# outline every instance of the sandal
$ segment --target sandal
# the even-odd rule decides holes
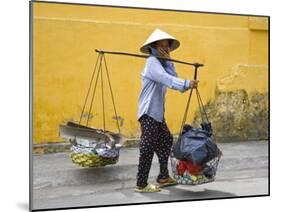
[[[151,183],[147,184],[148,185],[142,188],[138,187],[137,186],[134,190],[134,191],[139,192],[147,192],[145,193],[158,192],[162,190],[156,185],[150,184]]]
[[[178,184],[177,181],[170,177],[167,177],[169,178],[157,180],[158,184],[160,188],[163,187],[167,186],[176,185]]]

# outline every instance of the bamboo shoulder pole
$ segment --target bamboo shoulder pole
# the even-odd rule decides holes
[[[150,55],[137,54],[125,52],[111,51],[107,51],[103,50],[95,49],[96,52],[102,54],[115,54],[120,55],[131,56],[143,58],[148,58],[149,56]],[[178,60],[169,58],[171,59],[157,56],[155,57],[166,60],[172,61],[176,63],[179,63],[192,66],[196,67],[198,67],[196,68],[201,67],[205,65],[198,63],[192,63]]]

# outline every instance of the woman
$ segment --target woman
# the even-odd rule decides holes
[[[183,92],[192,87],[197,87],[198,81],[192,80],[187,80],[178,78],[175,68],[172,62],[164,59],[159,59],[154,56],[160,56],[166,58],[170,58],[169,53],[179,47],[180,43],[175,38],[159,29],[156,29],[149,37],[140,49],[141,52],[150,54],[146,61],[144,69],[142,73],[142,88],[138,103],[138,118],[141,128],[140,152],[137,176],[137,181],[135,191],[140,192],[157,192],[161,190],[160,187],[178,184],[175,180],[169,176],[168,169],[168,160],[173,142],[173,138],[167,126],[164,115],[165,109],[165,96],[167,87]],[[156,180],[158,184],[157,186],[147,182],[154,153],[155,152],[159,160],[160,168],[160,172]]]

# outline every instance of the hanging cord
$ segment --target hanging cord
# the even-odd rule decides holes
[[[204,122],[203,115],[204,114],[206,119],[206,123],[210,124],[208,123],[210,123],[208,117],[207,113],[204,106],[201,96],[199,92],[198,88],[196,88],[196,92],[198,101],[199,106],[200,104],[199,108],[201,108],[200,111],[202,123]],[[212,131],[212,136],[214,144],[215,143],[217,143],[216,141],[216,137],[214,135]],[[203,114],[202,112],[203,110]]]
[[[206,111],[202,100],[198,89],[197,87],[196,90],[197,97],[199,101],[198,103],[200,104],[201,102],[201,107],[205,115],[207,122],[209,122],[208,116]],[[202,117],[202,114],[201,115]]]
[[[88,126],[89,118],[92,110],[92,106],[95,95],[96,87],[97,87],[97,83],[99,78],[99,74],[101,71],[102,60],[104,55],[102,53],[101,57],[98,71],[97,76],[94,87],[94,89],[92,97],[90,106],[87,120],[86,126]]]
[[[182,131],[183,129],[184,124],[185,124],[189,108],[189,106],[190,104],[193,91],[193,89],[192,87],[188,98],[188,100],[186,106],[183,120],[181,125],[180,132],[178,137],[178,141],[180,140]]]
[[[193,91],[193,89],[192,87],[188,98],[188,100],[186,106],[184,115],[180,130],[178,138],[178,141],[180,141],[183,128],[186,121],[187,115],[189,108],[190,103]],[[197,75],[198,67],[200,67],[200,64],[195,64],[194,69],[195,67],[194,74],[194,80],[197,80]]]
[[[202,110],[200,101],[198,95],[198,90],[196,89],[195,88],[196,92],[197,100],[200,113],[201,119],[202,124],[204,122],[204,118]]]
[[[200,112],[201,120],[203,124],[206,119],[207,124],[209,122],[207,113],[206,112],[205,108],[200,95],[198,88],[195,88],[196,92],[197,99]],[[204,118],[205,116],[205,120]]]
[[[94,85],[94,88],[90,102],[90,106],[86,124],[86,126],[88,126],[91,112],[92,110],[97,86],[99,78],[99,74],[101,77],[101,92],[102,99],[103,119],[103,128],[104,132],[106,130],[105,115],[105,108],[104,89],[104,80],[102,67],[103,59],[104,61],[105,68],[106,70],[106,74],[110,90],[111,97],[113,105],[117,123],[118,132],[120,135],[120,127],[116,108],[114,99],[113,90],[111,85],[111,81],[109,75],[109,73],[105,56],[102,52],[99,52],[98,56],[93,73],[91,79],[89,88],[86,97],[83,107],[79,122],[79,124],[81,123],[83,115],[84,112],[88,101],[89,96],[95,75],[96,70],[98,69],[97,74]],[[99,66],[98,68],[96,67]]]
[[[184,115],[180,130],[178,138],[178,141],[180,141],[181,136],[186,120],[190,104],[193,91],[193,89],[195,89],[199,106],[199,108],[201,116],[202,122],[205,120],[203,120],[203,116],[202,109],[205,114],[207,122],[208,120],[208,119],[206,111],[205,111],[203,103],[201,97],[199,93],[198,88],[191,88],[191,89],[186,106]],[[195,64],[194,69],[195,67],[194,74],[194,80],[197,80],[197,74],[198,68],[202,65],[198,64]]]
[[[89,88],[87,92],[87,93],[83,107],[80,117],[79,121],[79,125],[80,125],[84,112],[88,99],[88,98],[92,84],[96,70],[96,68],[100,58],[100,54],[99,54],[96,61],[95,65],[94,70],[91,77]]]
[[[191,88],[191,89],[186,106],[184,115],[180,130],[179,137],[178,136],[178,141],[180,141],[181,136],[183,129],[183,128],[185,124],[188,112],[190,104],[193,91],[194,89],[196,92],[196,94],[198,102],[200,112],[202,123],[204,122],[204,116],[205,114],[206,121],[209,122],[207,114],[199,92],[198,88]]]
[[[104,62],[106,70],[107,77],[110,89],[112,101],[114,109],[116,119],[117,123],[116,121],[117,124],[118,132],[120,135],[120,129],[119,122],[116,109],[115,103],[114,99],[113,92],[111,84],[108,70],[106,61],[106,57],[104,55]]]
[[[105,110],[104,97],[103,82],[103,73],[101,68],[101,88],[102,102],[103,116],[103,129],[105,133]],[[104,58],[105,58],[104,54],[103,57]]]

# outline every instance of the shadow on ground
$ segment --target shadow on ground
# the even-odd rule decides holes
[[[150,198],[156,201],[158,200],[161,201],[166,200],[168,196],[169,198],[168,199],[172,201],[181,200],[189,200],[200,199],[221,198],[238,196],[233,193],[220,191],[221,190],[214,190],[202,188],[200,190],[188,189],[188,185],[187,188],[177,187],[170,187],[162,188],[161,192],[149,193],[138,193],[144,197],[152,197]],[[124,190],[126,191],[119,191],[124,195],[125,195],[129,197],[132,196],[133,188],[132,191]]]

